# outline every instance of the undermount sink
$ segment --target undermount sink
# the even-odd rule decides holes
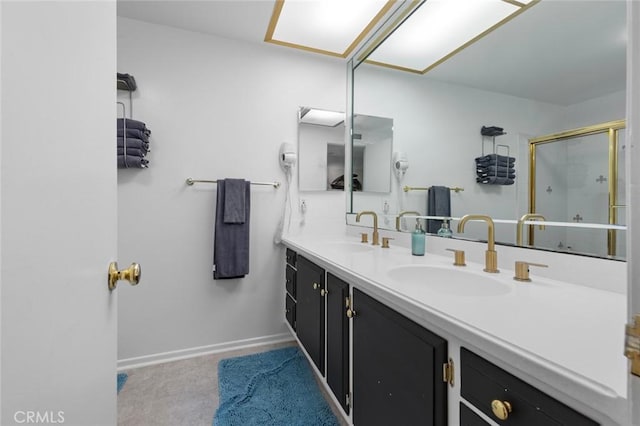
[[[507,284],[497,280],[493,277],[450,267],[426,265],[404,265],[388,269],[387,274],[398,285],[415,289],[423,288],[427,291],[431,291],[458,296],[493,296],[505,294],[511,291],[511,287]]]
[[[342,241],[334,241],[332,242],[326,242],[322,243],[323,246],[331,250],[338,250],[353,253],[369,252],[375,248],[369,243],[365,243]]]

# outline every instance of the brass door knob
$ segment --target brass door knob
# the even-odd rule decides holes
[[[347,317],[351,319],[352,318],[356,316],[356,312],[350,308],[346,310],[346,313]]]
[[[132,285],[136,285],[139,283],[141,276],[141,269],[139,264],[133,263],[126,269],[119,271],[118,268],[117,262],[111,262],[109,266],[108,273],[108,284],[109,290],[113,290],[116,288],[118,280],[124,280],[128,281]]]
[[[313,289],[316,290],[320,287],[319,284],[314,282],[313,285]]]
[[[492,412],[498,419],[502,420],[506,420],[512,411],[512,407],[510,403],[506,401],[494,400],[491,403]]]
[[[321,296],[325,296],[329,293],[328,290],[323,289],[322,288],[320,292]]]

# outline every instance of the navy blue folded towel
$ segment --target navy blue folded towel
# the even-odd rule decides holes
[[[512,163],[515,162],[515,158],[496,154],[490,154],[475,158],[476,162],[481,161],[493,161],[508,162]]]
[[[515,173],[515,169],[513,167],[499,166],[488,166],[484,167],[476,167],[477,173],[488,173],[490,174],[498,172],[499,173]]]
[[[510,185],[514,184],[514,179],[513,179],[506,177],[502,177],[489,176],[485,177],[478,177],[476,178],[476,182],[483,184],[498,185]]]
[[[149,162],[144,158],[139,156],[131,155],[127,155],[125,163],[124,155],[118,155],[117,158],[118,168],[147,168]]]
[[[127,128],[127,132],[126,134],[127,138],[136,138],[144,141],[147,142],[149,141],[149,135],[143,131],[138,129],[133,129]],[[119,137],[123,137],[124,135],[124,129],[120,127],[120,128],[117,129],[117,136]]]
[[[133,155],[134,156],[143,157],[146,155],[147,151],[142,149],[136,148],[127,147],[127,148],[126,152],[127,156]],[[124,148],[122,147],[118,147],[117,150],[117,154],[120,155],[124,155]]]
[[[511,179],[515,179],[516,178],[516,174],[512,172],[494,172],[490,173],[486,172],[482,172],[478,171],[476,175],[478,178],[493,177],[507,177]]]
[[[493,166],[495,166],[514,167],[515,163],[515,162],[504,161],[500,160],[476,160],[476,166],[482,167]]]
[[[151,131],[147,128],[145,123],[137,120],[130,119],[126,119],[126,128],[129,129],[135,129],[140,130],[150,135]],[[125,124],[122,118],[118,118],[117,121],[117,128],[119,129],[123,129]]]
[[[222,279],[241,278],[249,273],[249,259],[250,203],[250,181],[226,179],[217,181],[217,191],[215,216],[213,275],[214,280]],[[229,220],[240,220],[239,212],[242,206],[237,197],[244,197],[244,217],[242,222],[225,222],[227,199],[232,205],[229,210]]]
[[[127,138],[127,147],[130,148],[135,148],[147,151],[148,153],[149,149],[149,144],[145,142],[142,140],[135,138]],[[124,146],[124,138],[118,136],[117,141],[117,147],[119,148],[123,148]]]
[[[436,216],[451,217],[451,211],[450,188],[443,186],[432,186],[428,189],[427,200],[427,216]],[[435,234],[440,228],[443,221],[434,219],[428,219],[426,232]]]

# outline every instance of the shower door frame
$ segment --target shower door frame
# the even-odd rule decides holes
[[[565,131],[529,139],[529,206],[528,213],[536,213],[536,150],[538,146],[555,142],[562,142],[574,138],[604,133],[608,133],[608,205],[608,223],[614,225],[617,221],[617,210],[623,206],[617,204],[618,192],[618,148],[619,132],[626,128],[626,120],[618,120]],[[607,229],[607,253],[610,257],[616,255],[617,234],[615,229]],[[528,225],[528,236],[530,245],[534,245],[534,225]]]

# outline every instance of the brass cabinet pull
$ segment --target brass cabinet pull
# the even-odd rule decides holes
[[[320,287],[319,284],[314,282],[313,285],[313,289],[316,290]]]
[[[108,269],[108,287],[111,291],[115,289],[119,280],[124,280],[128,281],[132,285],[136,285],[139,283],[141,275],[141,269],[139,264],[133,263],[126,269],[119,271],[118,266],[116,262],[111,262]]]
[[[325,296],[329,293],[328,290],[323,289],[322,288],[320,292],[321,296]]]
[[[506,420],[512,411],[512,407],[510,403],[506,401],[494,400],[491,403],[492,412],[498,419],[502,420]]]
[[[356,316],[356,312],[350,308],[346,310],[346,313],[347,317],[351,319],[352,318]]]

